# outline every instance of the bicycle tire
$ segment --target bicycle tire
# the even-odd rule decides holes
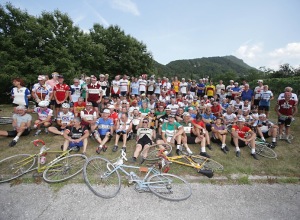
[[[47,182],[51,183],[55,183],[67,180],[71,178],[80,173],[83,169],[83,167],[87,159],[88,158],[84,155],[78,154],[73,154],[75,155],[70,155],[62,158],[58,160],[54,163],[52,164],[48,167],[46,169],[43,173],[43,179]]]
[[[121,186],[121,178],[119,174],[118,170],[111,172],[115,167],[113,165],[110,161],[104,158],[97,156],[88,159],[84,166],[83,173],[84,178],[85,182],[91,191],[97,196],[107,199],[115,197],[120,190]]]
[[[223,171],[224,167],[218,162],[209,158],[204,157],[199,155],[192,155],[190,156],[189,156],[192,160],[200,165],[203,164],[203,165],[202,169],[206,169],[214,171]]]
[[[268,158],[272,159],[276,159],[277,157],[277,153],[268,146],[270,144],[266,143],[256,143],[255,146],[255,151],[258,155]],[[251,148],[249,145],[247,146]]]
[[[157,196],[164,199],[171,201],[180,201],[188,199],[191,195],[192,194],[192,190],[190,185],[187,181],[180,177],[172,174],[167,174],[163,173],[165,174],[156,174],[149,177],[147,181],[148,186],[151,192]]]
[[[35,164],[35,157],[31,157],[33,156],[29,154],[17,154],[19,155],[15,155],[2,159],[0,162],[0,183],[8,182],[21,176],[32,170],[32,168]],[[26,160],[28,157],[28,162],[27,160],[26,164],[22,165],[22,161]]]
[[[12,124],[13,120],[12,117],[0,117],[0,125],[11,124]]]
[[[150,161],[154,161],[160,159],[160,157],[158,157],[158,153],[160,149],[160,146],[164,146],[166,151],[168,152],[168,157],[171,154],[172,150],[172,146],[168,144],[153,144],[155,145],[151,145],[149,150],[148,153],[147,158],[146,156],[145,160]]]

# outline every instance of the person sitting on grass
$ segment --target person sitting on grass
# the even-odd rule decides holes
[[[271,147],[274,148],[277,146],[276,138],[278,131],[278,126],[268,120],[265,114],[260,114],[259,117],[259,119],[254,122],[253,126],[254,128],[255,126],[257,135],[264,141],[266,141],[265,138],[272,137],[272,143]]]
[[[29,135],[31,126],[32,118],[32,116],[31,115],[26,113],[26,107],[24,106],[18,106],[17,105],[16,110],[17,113],[12,116],[13,120],[12,125],[14,129],[15,130],[9,131],[0,130],[0,136],[10,137],[14,137],[14,138],[9,144],[10,148],[11,147],[15,146],[21,136],[25,136]]]
[[[67,126],[73,125],[74,115],[73,113],[69,111],[70,107],[71,106],[67,103],[63,103],[62,106],[62,112],[61,110],[58,114],[58,117],[56,121],[57,124],[56,127],[52,126],[48,128],[49,132],[59,135],[63,135],[65,130]]]
[[[232,134],[231,144],[236,147],[236,157],[240,157],[241,153],[240,152],[240,147],[243,147],[249,144],[250,142],[251,150],[251,157],[252,155],[254,159],[258,160],[258,158],[255,152],[255,141],[256,135],[249,127],[245,126],[245,119],[243,118],[239,118],[237,124],[232,126],[232,131],[231,136]]]
[[[88,142],[87,138],[89,137],[89,133],[88,129],[84,126],[81,125],[81,119],[78,117],[77,116],[74,120],[74,124],[72,125],[67,126],[65,130],[64,131],[63,136],[65,140],[64,142],[63,149],[61,149],[65,151],[69,148],[77,147],[79,148],[83,147],[82,154],[86,154],[86,151]]]
[[[180,122],[180,123],[183,127],[184,132],[183,132],[182,136],[182,140],[183,146],[185,146],[188,153],[192,155],[192,151],[189,149],[188,144],[196,144],[200,143],[200,155],[205,157],[210,158],[210,154],[209,156],[206,152],[205,143],[206,145],[206,140],[204,136],[204,135],[197,136],[193,135],[192,131],[193,127],[193,123],[192,125],[190,114],[188,112],[184,112],[186,113],[183,113],[183,121]]]
[[[137,131],[137,137],[136,139],[137,143],[135,151],[133,156],[132,159],[133,162],[137,162],[136,161],[139,155],[141,155],[141,161],[140,163],[142,164],[147,156],[149,148],[153,143],[154,132],[156,132],[153,129],[149,128],[149,120],[146,118],[144,118],[141,122]]]
[[[226,145],[226,136],[227,132],[226,127],[223,123],[223,119],[221,118],[217,118],[215,122],[212,126],[212,139],[211,137],[212,142],[217,143],[221,145],[221,149],[223,153],[227,154],[227,151],[229,151],[229,149]]]
[[[94,136],[99,145],[96,150],[96,153],[99,155],[102,149],[104,153],[107,149],[106,143],[110,141],[111,140],[114,129],[114,124],[112,119],[110,117],[109,119],[110,111],[109,109],[104,109],[102,115],[96,122],[96,123],[92,129],[93,131],[94,129]]]
[[[208,131],[206,130],[204,121],[202,119],[202,115],[198,113],[196,116],[197,117],[193,120],[192,121],[193,127],[192,131],[193,135],[197,136],[198,138],[198,139],[202,140],[203,135],[205,138],[206,143],[206,147],[211,150],[212,150],[212,148],[210,144],[210,140]]]
[[[34,112],[38,114],[38,118],[34,123],[34,129],[37,129],[36,133],[34,135],[36,136],[40,134],[41,132],[41,127],[43,126],[45,129],[45,133],[48,134],[48,127],[51,126],[52,122],[53,110],[49,108],[48,109],[49,102],[47,101],[41,101],[38,103],[39,107],[37,107],[32,110],[27,110],[27,112]]]
[[[125,153],[126,151],[126,145],[127,141],[131,138],[132,132],[132,121],[128,118],[128,114],[126,113],[122,113],[120,118],[117,123],[116,128],[116,132],[115,145],[112,150],[114,152],[116,152],[118,148],[118,143],[120,141],[118,140],[123,141],[123,145],[122,149]]]
[[[179,123],[175,121],[175,115],[170,114],[168,117],[168,122],[165,122],[162,126],[162,133],[161,138],[163,139],[158,139],[157,142],[157,144],[164,144],[166,143],[173,144],[177,145],[176,154],[179,155],[180,155],[181,143],[181,139],[183,131],[183,126],[179,124]]]

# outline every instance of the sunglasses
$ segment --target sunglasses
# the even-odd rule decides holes
[[[148,121],[143,121],[143,123],[148,123]]]

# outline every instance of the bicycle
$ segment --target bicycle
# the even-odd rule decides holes
[[[164,174],[157,170],[154,165],[149,168],[145,167],[132,166],[123,164],[127,160],[125,151],[121,151],[121,156],[113,163],[106,159],[99,156],[96,156],[88,159],[84,166],[83,173],[85,182],[91,191],[97,196],[107,199],[115,197],[121,189],[121,179],[119,171],[123,173],[127,176],[129,184],[135,184],[135,190],[139,192],[151,192],[160,198],[172,201],[180,201],[188,199],[192,193],[190,184],[182,178],[171,174]],[[137,176],[137,175],[134,171],[129,172],[125,169],[134,169],[147,174],[142,178]]]
[[[255,143],[255,150],[258,155],[268,158],[273,159],[277,159],[277,153],[273,150],[271,149],[272,145],[271,143],[266,142],[259,138],[256,138]],[[250,144],[248,144],[248,147],[251,148]]]
[[[41,148],[39,153],[30,155],[31,154],[19,154],[15,155],[5,158],[0,161],[0,183],[8,182],[36,169],[38,173],[42,173],[43,178],[45,181],[50,183],[59,182],[69,179],[81,172],[83,168],[83,166],[87,159],[85,155],[78,154],[68,155],[72,151],[76,151],[76,149],[72,148],[66,151],[50,151],[45,145],[45,141],[39,140],[33,141],[34,146],[38,147],[39,142],[43,145]],[[61,153],[57,157],[48,163],[42,164],[45,154],[49,153]],[[37,166],[34,165],[37,163]]]
[[[152,161],[162,159],[162,167],[166,165],[166,170],[163,172],[167,172],[169,168],[168,164],[173,163],[175,163],[186,166],[196,168],[197,172],[202,174],[208,177],[208,178],[212,178],[213,176],[213,172],[216,171],[222,171],[224,168],[221,164],[209,158],[204,157],[199,155],[191,155],[184,151],[181,151],[182,154],[178,156],[169,156],[170,150],[165,151],[161,145],[168,146],[165,148],[170,149],[172,149],[172,146],[168,144],[154,144],[156,145],[152,145],[153,149],[149,151],[148,157],[145,158],[145,160]]]

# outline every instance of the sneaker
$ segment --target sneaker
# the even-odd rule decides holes
[[[34,135],[34,136],[38,136],[41,132],[41,130],[37,130],[35,134]]]
[[[210,150],[212,150],[212,148],[210,144],[206,144],[208,145],[206,147]]]
[[[137,159],[134,157],[132,157],[130,161],[130,162],[135,163],[136,163]]]
[[[86,156],[86,152],[82,152],[82,155]]]
[[[106,152],[107,148],[108,148],[105,144],[102,148],[103,152]]]
[[[206,152],[200,152],[200,155],[204,157],[210,158],[210,154],[209,156]]]
[[[100,154],[100,153],[102,149],[99,145],[96,150],[96,153],[99,154]]]
[[[126,152],[126,147],[122,147],[122,149],[121,150],[125,152]]]
[[[176,149],[176,154],[179,156],[181,154],[180,149]]]
[[[13,140],[9,143],[9,147],[12,147],[16,145],[17,141]]]
[[[225,154],[227,154],[227,152],[224,146],[222,149],[221,147],[221,151]]]
[[[230,150],[227,146],[226,144],[225,147],[224,147],[226,151],[230,151]]]
[[[255,160],[259,160],[256,153],[251,153],[251,155]]]
[[[240,157],[241,154],[240,151],[236,151],[236,157]]]
[[[277,142],[273,142],[270,144],[270,148],[274,148],[273,149],[277,146]]]
[[[45,128],[44,132],[45,130],[45,134],[49,134],[49,132],[47,128]]]
[[[114,152],[116,152],[118,148],[118,147],[119,146],[115,145],[112,150]]]

